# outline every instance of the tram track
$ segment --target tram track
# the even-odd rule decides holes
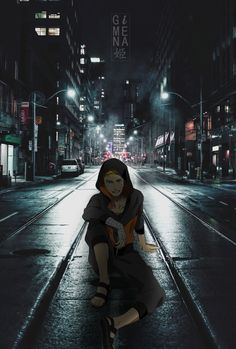
[[[161,257],[164,262],[173,282],[184,305],[190,317],[193,321],[197,328],[202,339],[205,344],[207,349],[216,349],[218,348],[214,340],[213,336],[209,333],[209,329],[206,325],[201,313],[198,308],[193,299],[186,285],[177,268],[173,259],[168,252],[161,240],[157,237],[145,210],[144,211],[144,221],[147,226],[151,236],[156,245],[159,246],[159,252]]]
[[[19,332],[12,349],[26,349],[30,348],[30,344],[41,325],[44,317],[48,309],[54,295],[57,291],[59,285],[63,278],[76,250],[80,243],[85,231],[87,223],[85,222],[82,226],[71,245],[66,255],[61,261],[48,282],[41,291],[29,315],[26,319],[24,324]],[[160,253],[163,260],[189,315],[199,330],[199,333],[205,344],[207,349],[214,349],[218,348],[205,323],[203,318],[188,289],[175,264],[175,260],[170,255],[162,242],[158,238],[145,210],[144,212],[144,220],[153,239],[160,247]],[[40,218],[56,205],[83,185],[87,181],[91,180],[95,175],[94,173],[93,175],[69,191],[54,203],[38,213],[27,222],[15,231],[4,240],[7,240],[18,234]],[[217,230],[195,214],[174,200],[165,193],[143,179],[143,178],[136,174],[140,179],[166,197],[180,208],[202,223],[207,228],[215,231],[218,235],[231,241],[231,240],[224,236]]]
[[[236,242],[228,237],[223,233],[219,230],[217,229],[205,219],[202,217],[200,217],[195,213],[191,210],[187,208],[186,207],[175,200],[169,195],[158,188],[154,185],[145,180],[145,179],[136,173],[135,172],[135,176],[141,180],[146,184],[150,186],[158,192],[164,196],[181,209],[186,213],[193,217],[198,221],[205,227],[218,235],[222,238],[227,241],[234,246],[236,246]],[[228,227],[227,230],[229,230]]]
[[[19,332],[12,349],[29,349],[39,328],[53,297],[56,292],[61,281],[68,267],[79,244],[87,226],[87,222],[84,222],[82,226],[70,247],[65,257],[61,261],[57,268],[51,276],[49,280],[41,291],[32,308],[30,313],[27,317],[24,324]]]
[[[59,198],[54,202],[39,212],[34,215],[29,219],[22,225],[13,231],[14,232],[9,233],[7,237],[1,239],[0,242],[0,249],[4,243],[23,231],[31,225],[41,218],[52,209],[70,195],[87,182],[92,179],[95,175],[96,174],[92,174],[91,176],[77,185],[71,189],[67,190],[66,193]]]

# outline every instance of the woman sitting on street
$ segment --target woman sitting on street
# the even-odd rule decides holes
[[[107,301],[110,290],[110,280],[109,273],[111,269],[117,271],[128,280],[140,287],[138,295],[132,307],[123,314],[116,316],[106,316],[101,320],[101,324],[103,337],[103,349],[113,348],[113,342],[115,337],[116,331],[125,326],[142,319],[145,315],[150,314],[164,301],[165,293],[158,282],[155,278],[151,269],[144,261],[139,254],[133,247],[134,235],[134,231],[137,233],[140,246],[143,251],[148,252],[156,252],[157,246],[146,243],[144,233],[143,206],[143,194],[138,190],[133,188],[128,171],[127,165],[117,159],[113,158],[104,162],[100,170],[96,184],[96,186],[100,193],[93,195],[84,211],[83,218],[89,222],[85,240],[89,247],[89,262],[94,270],[98,275],[99,281],[95,295],[91,300],[92,305],[97,308],[104,306]]]

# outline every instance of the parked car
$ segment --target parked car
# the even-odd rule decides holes
[[[80,174],[84,173],[85,166],[84,162],[80,159],[77,159],[78,164],[80,169]]]
[[[81,170],[77,160],[75,159],[65,159],[62,161],[61,168],[61,173],[62,177],[64,175],[70,174],[78,176],[81,172]]]

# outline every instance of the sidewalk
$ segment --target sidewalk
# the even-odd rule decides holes
[[[195,179],[189,178],[186,176],[182,176],[177,174],[175,169],[171,168],[165,168],[165,171],[163,171],[163,167],[161,166],[156,166],[152,168],[154,168],[159,172],[157,173],[164,175],[164,176],[168,176],[178,181],[191,183],[203,185],[213,185],[213,186],[225,184],[232,184],[236,186],[236,179],[234,179],[230,178],[230,179],[225,178],[207,179],[205,177],[202,183],[199,179]],[[146,165],[146,169],[148,166],[149,165]]]
[[[36,185],[40,183],[49,182],[53,181],[59,177],[56,175],[52,175],[54,176],[35,176],[35,180],[33,181],[27,181],[24,176],[19,176],[13,177],[12,176],[10,185],[6,186],[0,186],[0,194],[7,192],[10,190],[13,190],[17,188],[21,188],[31,186]]]

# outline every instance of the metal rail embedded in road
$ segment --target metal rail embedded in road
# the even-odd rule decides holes
[[[217,349],[217,346],[213,338],[209,332],[209,328],[207,327],[203,318],[197,307],[194,302],[189,291],[185,284],[181,276],[178,272],[173,260],[167,251],[164,245],[157,237],[144,209],[144,220],[153,239],[156,244],[160,249],[160,255],[164,262],[175,285],[188,313],[190,317],[193,321],[198,329],[199,335],[201,336],[203,343],[205,343],[207,349]]]
[[[87,222],[84,222],[80,230],[75,238],[66,255],[61,261],[59,266],[51,277],[49,281],[42,290],[34,306],[31,311],[30,315],[26,318],[25,322],[18,334],[18,336],[15,341],[12,349],[29,349],[29,346],[35,337],[34,335],[36,334],[41,325],[41,321],[46,313],[52,299],[57,290],[60,283],[73,257],[75,251],[79,244],[87,226]]]
[[[202,218],[187,208],[176,201],[167,194],[158,188],[151,184],[136,173],[135,174],[136,176],[145,183],[152,187],[154,189],[167,198],[176,205],[184,211],[193,217],[197,220],[203,225],[207,228],[212,231],[218,235],[222,238],[226,240],[233,245],[236,246],[236,242],[231,239],[225,235]]]
[[[80,187],[86,183],[88,181],[96,175],[94,174],[92,174],[89,178],[83,181],[77,185],[72,189],[71,189],[64,194],[63,196],[58,199],[53,203],[36,214],[32,217],[25,223],[7,236],[6,238],[2,239],[0,243],[0,247],[2,246],[4,242],[12,238],[21,232],[34,223],[47,213],[47,212],[53,208],[58,204],[64,200],[64,199],[70,195]]]

